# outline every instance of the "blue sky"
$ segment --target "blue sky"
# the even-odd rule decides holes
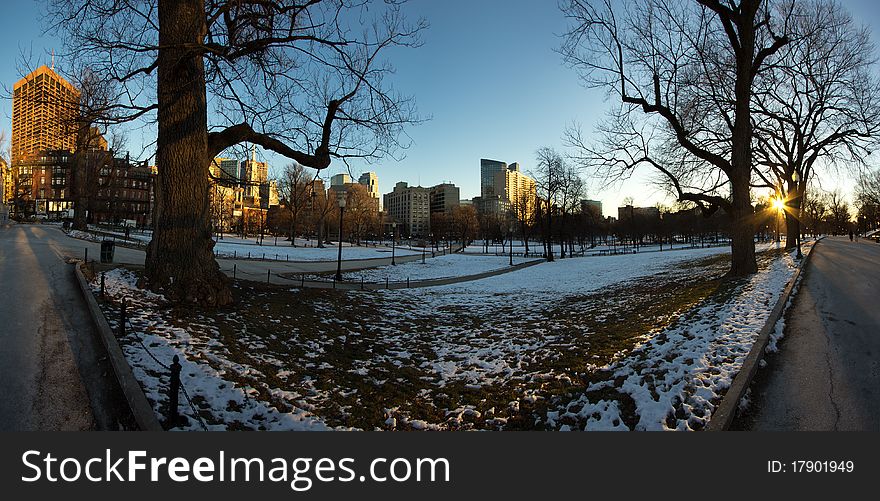
[[[432,26],[424,35],[425,45],[419,49],[394,51],[392,62],[397,69],[394,86],[405,93],[415,95],[420,113],[433,119],[409,131],[414,143],[400,162],[389,159],[372,166],[354,165],[351,172],[356,176],[363,170],[374,170],[379,174],[380,192],[388,192],[398,180],[426,186],[449,180],[461,187],[463,199],[479,195],[479,159],[487,158],[520,163],[526,171],[534,167],[535,150],[543,145],[561,148],[561,136],[565,126],[576,120],[589,130],[609,106],[601,91],[583,89],[575,73],[563,65],[560,56],[553,51],[560,43],[558,35],[566,29],[565,21],[554,0],[412,0],[407,9],[415,17],[424,16]],[[0,12],[4,27],[0,32],[0,82],[8,88],[21,76],[16,64],[22,49],[48,61],[47,51],[61,44],[49,34],[44,34],[38,18],[41,2],[26,1],[18,3],[3,2]],[[605,214],[613,216],[624,197],[633,196],[637,205],[653,205],[664,197],[639,176],[619,186],[604,188],[592,182],[587,197],[603,200]],[[876,42],[880,42],[880,12],[874,0],[849,0],[841,3],[850,9],[856,19],[873,27]],[[11,130],[11,101],[4,99],[0,101],[0,129]],[[284,158],[268,156],[274,169],[284,165]],[[138,139],[130,136],[130,149],[140,151]],[[327,174],[339,173],[344,166],[331,166]]]

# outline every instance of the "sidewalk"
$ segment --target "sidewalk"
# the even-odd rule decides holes
[[[837,431],[841,430],[880,431],[880,311],[877,307],[877,299],[880,294],[880,244],[869,241],[854,242],[838,237],[828,237],[817,248],[792,306],[778,354],[769,358],[770,363],[753,385],[752,405],[748,414],[734,422],[734,429],[794,431],[805,430]]]

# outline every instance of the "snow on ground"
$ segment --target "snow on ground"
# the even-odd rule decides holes
[[[101,236],[93,233],[76,230],[71,230],[67,233],[69,237],[78,239],[95,242],[100,242],[106,238]]]
[[[512,298],[522,298],[534,308],[535,303],[553,303],[563,296],[591,293],[610,285],[653,275],[680,264],[729,253],[729,247],[716,247],[701,249],[689,249],[658,253],[647,253],[594,257],[582,257],[559,259],[510,274],[486,278],[482,280],[422,290],[426,300],[438,303],[434,307],[454,305],[470,305],[484,309],[490,309],[499,302],[510,302]],[[757,252],[769,249],[773,244],[760,244],[755,247]]]
[[[467,276],[502,269],[509,268],[509,258],[505,257],[452,254],[432,258],[428,252],[425,262],[413,261],[392,266],[392,265],[345,273],[344,280],[351,281],[358,281],[362,279],[366,282],[383,282],[387,279],[392,282],[397,281],[434,279]],[[514,257],[514,265],[534,260]]]
[[[173,326],[167,319],[152,313],[164,302],[164,297],[136,288],[136,276],[131,272],[118,268],[105,273],[105,290],[115,301],[125,297],[129,299],[130,325],[120,342],[125,356],[160,421],[164,421],[168,400],[167,389],[170,383],[170,365],[174,356],[179,356],[181,366],[181,383],[207,423],[207,430],[248,429],[297,430],[328,430],[324,422],[294,405],[297,395],[284,395],[284,400],[289,404],[285,410],[258,398],[259,393],[255,388],[234,383],[238,374],[255,374],[254,369],[234,363],[224,356],[225,350],[218,331],[207,326],[198,326],[200,331],[214,334],[208,339],[191,337],[187,329]],[[189,430],[201,430],[201,425],[182,394],[180,398],[180,413],[188,417],[188,424],[176,429]],[[102,308],[114,332],[118,324],[118,305],[105,302]],[[97,281],[91,285],[95,293],[101,291]]]
[[[678,322],[652,336],[628,356],[600,369],[606,376],[606,380],[591,384],[580,398],[567,403],[560,413],[559,420],[569,420],[582,425],[585,430],[628,429],[619,415],[619,405],[611,405],[603,399],[595,402],[588,395],[595,392],[614,388],[620,396],[619,401],[628,400],[634,405],[638,419],[632,430],[688,430],[701,429],[706,425],[721,397],[733,381],[773,308],[796,269],[797,261],[787,252],[781,258],[771,260],[765,268],[736,286],[726,301],[720,302],[711,299],[687,314]],[[810,243],[805,250],[812,248]]]
[[[286,261],[336,261],[338,256],[338,244],[327,244],[325,248],[299,246],[295,248],[287,242],[274,245],[274,240],[265,239],[262,246],[251,243],[245,243],[229,241],[225,238],[216,243],[214,249],[221,257],[254,258],[261,258],[265,255],[266,259]],[[360,247],[343,243],[342,260],[353,260],[383,258],[391,258],[392,248],[383,246],[369,247]],[[417,252],[406,249],[396,248],[395,255],[400,256],[413,254]]]
[[[137,299],[133,322],[144,331],[145,344],[166,362],[176,352],[184,357],[184,383],[213,427],[285,429],[337,427],[371,429],[583,429],[701,429],[738,369],[794,268],[790,255],[761,254],[761,272],[706,299],[709,289],[678,297],[675,293],[705,282],[719,283],[727,247],[657,253],[564,259],[485,279],[435,288],[365,292],[285,289],[249,284],[236,285],[242,302],[232,311],[173,312],[162,306],[161,298],[133,289],[134,276],[122,271],[111,277],[111,286]],[[168,378],[129,334],[123,345],[158,413]],[[506,265],[505,257],[454,255],[436,258],[432,275],[455,269],[455,274]],[[369,273],[400,273],[403,265]],[[191,419],[189,429],[200,427]]]

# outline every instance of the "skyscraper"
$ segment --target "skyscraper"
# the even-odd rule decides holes
[[[331,186],[340,187],[344,186],[351,183],[351,179],[349,175],[344,173],[340,173],[331,177]]]
[[[381,200],[379,192],[378,181],[378,175],[374,172],[365,172],[361,174],[358,180],[358,183],[366,187],[368,192],[370,196],[378,200]]]
[[[487,198],[502,195],[496,184],[496,175],[505,172],[508,165],[504,162],[487,159],[481,159],[481,198]]]
[[[399,235],[404,236],[411,236],[424,237],[428,235],[430,230],[430,189],[422,187],[411,187],[405,182],[398,182],[392,192],[384,195],[384,208],[393,221],[402,224]]]
[[[14,167],[21,160],[45,150],[65,150],[71,152],[75,150],[75,136],[72,125],[77,116],[80,93],[76,88],[47,66],[42,66],[14,84],[13,93],[12,142],[11,160]]]

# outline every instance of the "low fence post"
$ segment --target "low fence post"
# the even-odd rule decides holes
[[[171,372],[169,394],[169,406],[167,419],[169,428],[176,426],[179,419],[178,409],[179,403],[180,379],[181,366],[179,362],[179,355],[174,355],[172,363],[170,367]]]
[[[361,285],[360,289],[363,290],[364,290],[364,279],[362,276],[361,281]]]
[[[386,289],[389,289],[389,280],[387,276],[386,277]]]
[[[267,269],[267,284],[270,284],[271,270],[272,269]]]
[[[102,300],[105,299],[105,272],[101,271],[101,281],[100,285],[101,289],[101,296]]]
[[[84,249],[84,261],[87,265],[88,263],[88,249],[86,246]]]
[[[233,279],[236,279],[237,269],[237,264],[234,263],[233,268]]]
[[[124,337],[125,335],[126,313],[126,300],[127,299],[123,298],[121,303],[120,312],[120,316],[118,330],[118,337]]]
[[[411,278],[407,277],[407,288],[410,288],[410,279]]]

